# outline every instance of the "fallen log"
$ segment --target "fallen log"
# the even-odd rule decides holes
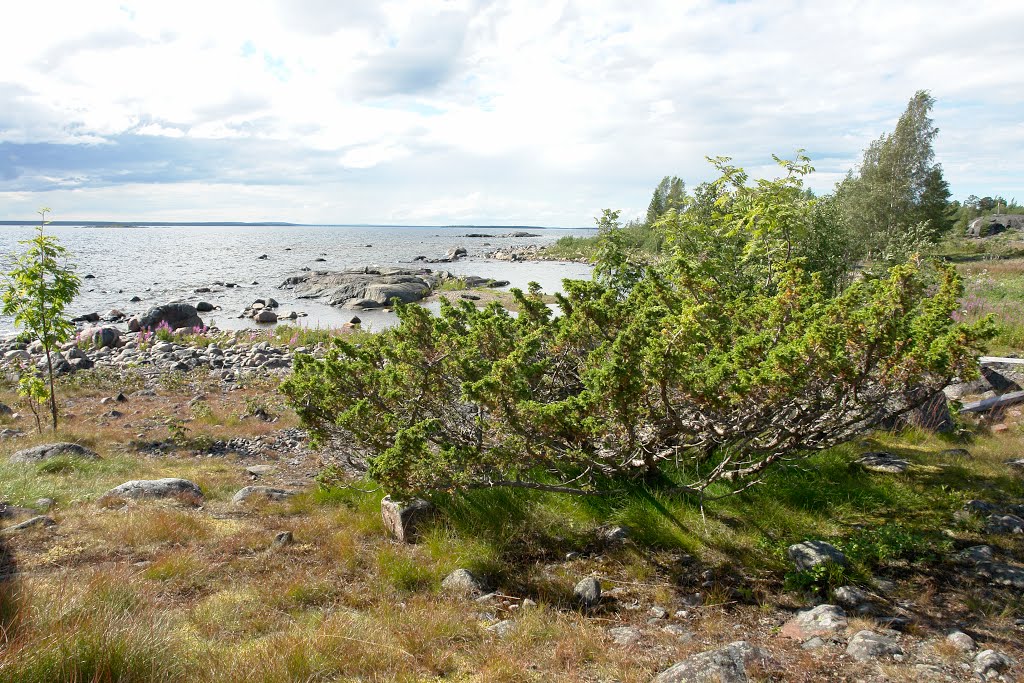
[[[979,358],[979,365],[1005,364],[1018,365],[1024,365],[1024,358],[1016,358],[994,357],[983,356]]]
[[[1017,404],[1024,403],[1024,390],[1022,390],[974,402],[962,404],[959,412],[973,412],[977,413],[990,411],[995,409]]]

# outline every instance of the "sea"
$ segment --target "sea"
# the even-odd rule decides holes
[[[69,262],[82,279],[81,292],[68,309],[73,316],[95,312],[103,315],[115,308],[129,316],[145,312],[152,306],[173,301],[208,302],[219,308],[202,316],[207,325],[233,330],[260,326],[239,314],[254,300],[268,296],[278,300],[281,311],[293,310],[307,314],[293,324],[332,329],[351,319],[354,313],[313,300],[297,300],[289,290],[279,288],[286,278],[307,269],[333,271],[362,266],[394,266],[414,269],[427,268],[509,281],[509,287],[525,288],[533,280],[546,292],[561,292],[563,279],[588,279],[592,272],[587,264],[545,261],[512,262],[487,259],[485,254],[503,246],[548,245],[567,235],[586,236],[596,234],[593,229],[567,228],[288,225],[284,226],[220,226],[198,225],[108,227],[51,225],[45,229],[70,251]],[[0,252],[6,273],[12,256],[25,248],[18,243],[33,236],[33,226],[0,226]],[[364,329],[377,330],[396,324],[395,314],[387,311],[359,311]],[[452,263],[426,264],[413,260],[418,256],[438,260],[454,247],[465,247],[469,256]],[[16,331],[10,316],[0,316],[0,335]],[[517,231],[529,232],[536,237],[510,237]],[[215,286],[215,282],[236,283],[234,288]],[[195,293],[199,288],[212,288],[210,293]]]

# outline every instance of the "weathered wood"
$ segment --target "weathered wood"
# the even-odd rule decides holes
[[[966,403],[960,408],[960,412],[986,412],[996,408],[1004,407],[1020,403],[1024,403],[1024,391],[1017,391],[975,402]]]
[[[1003,364],[1024,365],[1024,358],[1016,358],[990,357],[984,356],[979,358],[979,364],[982,365]]]

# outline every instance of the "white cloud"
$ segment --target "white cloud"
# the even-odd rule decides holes
[[[770,168],[770,156],[806,147],[819,170],[811,184],[824,191],[851,166],[870,141],[891,127],[915,89],[930,89],[936,98],[937,152],[955,194],[1024,195],[1024,127],[1020,122],[1024,81],[1012,41],[986,38],[994,28],[1024,21],[1024,5],[1014,1],[932,3],[926,0],[813,3],[791,0],[721,3],[708,0],[587,0],[414,0],[373,3],[279,0],[156,3],[128,0],[77,2],[23,4],[0,25],[0,141],[11,149],[9,162],[0,148],[0,184],[19,193],[0,196],[0,219],[25,216],[21,195],[34,178],[49,192],[82,178],[136,177],[133,162],[146,169],[175,169],[139,189],[112,194],[85,181],[72,193],[46,200],[66,216],[168,218],[168,214],[231,219],[237,210],[283,220],[448,222],[459,220],[589,225],[596,206],[622,207],[626,216],[640,212],[661,175],[681,174],[691,186],[711,174],[704,155],[726,154],[752,169]],[[104,172],[91,173],[76,154],[28,149],[28,143],[114,146],[125,153],[103,156]],[[261,188],[237,203],[243,177]],[[229,144],[195,157],[218,140]]]

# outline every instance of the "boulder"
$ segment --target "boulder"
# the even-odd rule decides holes
[[[447,593],[465,597],[476,597],[485,593],[485,587],[482,581],[469,570],[460,568],[453,571],[442,581],[441,586],[442,590]]]
[[[150,308],[145,314],[138,318],[139,329],[156,329],[161,323],[165,323],[173,329],[203,327],[204,324],[195,307],[189,304],[181,302],[173,302]]]
[[[909,462],[887,451],[877,451],[865,453],[855,461],[867,470],[872,472],[896,474],[904,473],[909,467]]]
[[[846,565],[846,559],[842,552],[827,542],[816,540],[811,540],[789,546],[787,550],[787,555],[799,571],[804,571],[821,564],[828,562],[840,565]]]
[[[600,582],[597,578],[589,577],[578,582],[574,588],[574,596],[579,603],[585,608],[591,608],[595,607],[600,603],[602,591]]]
[[[600,528],[597,533],[597,537],[598,541],[605,545],[609,546],[624,543],[630,537],[630,531],[628,527],[620,526]]]
[[[23,463],[38,462],[57,457],[70,457],[86,459],[99,459],[98,454],[90,449],[74,443],[58,442],[59,443],[44,444],[17,451],[10,457],[10,461]]]
[[[390,305],[393,299],[398,299],[403,303],[409,303],[421,300],[431,292],[428,285],[418,282],[380,282],[369,285],[365,290],[364,299],[373,301],[379,305]]]
[[[264,309],[258,311],[254,317],[254,320],[259,323],[276,323],[278,319],[277,314],[272,310],[264,308]]]
[[[108,491],[104,497],[140,499],[138,498],[168,498],[185,497],[199,502],[204,498],[201,489],[194,483],[186,479],[174,478],[164,478],[156,480],[134,480],[126,482]]]
[[[860,630],[849,641],[846,652],[852,658],[861,662],[874,660],[884,657],[890,657],[903,654],[903,650],[894,638],[868,630]]]
[[[988,518],[986,526],[986,532],[992,534],[1020,534],[1024,533],[1024,519],[1015,515],[1009,514],[1004,515],[994,514]]]
[[[946,641],[953,647],[962,652],[971,652],[975,650],[977,646],[973,638],[962,631],[958,630],[954,630],[946,636]]]
[[[101,327],[85,327],[78,335],[78,341],[85,342],[91,344],[96,348],[100,348],[109,347],[113,348],[120,345],[120,332],[117,328],[109,326]]]
[[[871,603],[872,599],[871,595],[867,591],[855,586],[843,586],[838,588],[833,592],[833,596],[836,602],[846,609],[854,610],[865,607]]]
[[[210,303],[205,301],[201,301],[196,304],[196,308],[197,312],[210,312],[214,310],[214,306]]]
[[[235,493],[232,499],[232,503],[236,505],[240,505],[254,498],[258,498],[271,501],[279,501],[295,495],[295,491],[265,486],[246,486]]]
[[[825,637],[834,635],[846,629],[847,625],[846,613],[839,607],[834,605],[825,604],[803,611],[783,625],[781,634],[795,640],[804,641],[815,636],[821,636]]]
[[[420,533],[422,525],[434,514],[434,508],[432,504],[422,499],[414,499],[410,501],[403,501],[392,499],[390,495],[381,500],[382,519],[386,529],[393,538],[405,542],[411,542],[417,539]]]
[[[988,649],[977,654],[974,660],[973,668],[974,672],[986,679],[1004,673],[1009,670],[1013,663],[1011,659],[1004,654]]]
[[[664,671],[653,679],[652,683],[747,683],[752,680],[750,676],[750,669],[756,666],[767,667],[770,661],[768,652],[745,641],[736,641],[722,648],[699,653],[687,658]]]

